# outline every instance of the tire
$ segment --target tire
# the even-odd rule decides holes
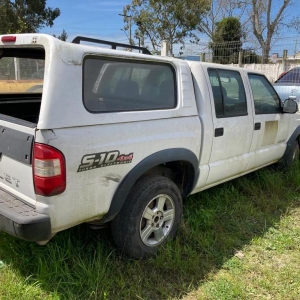
[[[285,163],[285,167],[288,168],[290,167],[298,161],[299,161],[300,155],[300,153],[299,144],[297,140],[295,140],[291,149],[286,158],[284,162]]]
[[[112,236],[116,245],[128,255],[137,259],[148,257],[157,253],[157,250],[169,240],[174,238],[179,227],[182,214],[182,196],[177,186],[168,178],[161,176],[146,177],[137,182],[130,192],[119,214],[112,220],[111,225]]]

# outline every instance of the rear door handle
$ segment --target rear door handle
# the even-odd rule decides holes
[[[215,137],[218,137],[223,136],[224,132],[224,128],[216,128],[215,131]]]
[[[261,128],[261,123],[259,122],[257,123],[255,123],[254,126],[254,130],[260,130]]]

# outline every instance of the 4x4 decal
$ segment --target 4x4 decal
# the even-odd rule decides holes
[[[127,164],[132,162],[133,157],[133,153],[126,154],[120,154],[119,150],[114,150],[114,151],[91,154],[84,155],[81,160],[81,163],[78,168],[77,172],[87,171],[93,169],[109,166],[121,164]]]

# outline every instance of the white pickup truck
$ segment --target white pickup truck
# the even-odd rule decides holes
[[[179,59],[148,55],[146,49],[136,47],[141,53],[114,49],[124,45],[111,42],[112,49],[97,46],[98,40],[79,37],[72,43],[63,42],[51,36],[40,34],[0,35],[0,229],[19,238],[44,244],[58,232],[84,222],[96,225],[110,224],[115,244],[136,259],[153,254],[167,239],[175,236],[181,218],[183,201],[187,196],[282,160],[288,165],[299,155],[300,122],[296,103],[289,98],[283,105],[273,87],[262,74],[242,69],[216,64],[184,61]],[[91,42],[95,45],[86,45],[81,42]]]

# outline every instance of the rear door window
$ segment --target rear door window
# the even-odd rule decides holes
[[[241,116],[247,115],[247,104],[245,92],[244,87],[240,73],[236,71],[227,70],[219,69],[214,69],[210,68],[208,71],[214,99],[215,111],[217,119],[218,118]]]
[[[83,96],[84,105],[88,111],[96,113],[105,112],[124,111],[139,110],[168,109],[176,107],[177,99],[176,99],[175,76],[174,70],[170,65],[164,64],[145,63],[136,61],[114,60],[106,59],[95,57],[87,57],[84,61]]]

